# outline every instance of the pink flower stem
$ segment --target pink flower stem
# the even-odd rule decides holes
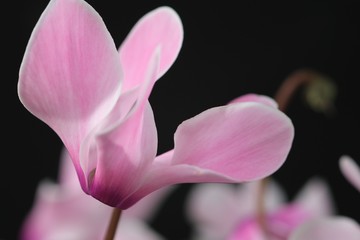
[[[104,238],[104,240],[113,240],[116,233],[117,227],[118,229],[118,224],[120,219],[122,210],[118,208],[114,208],[112,213],[111,217],[106,234]]]
[[[302,86],[310,83],[316,79],[321,75],[313,70],[307,69],[302,69],[297,71],[296,71],[287,78],[285,80],[281,85],[277,91],[274,98],[278,104],[279,110],[284,112],[298,89]],[[257,202],[257,220],[259,224],[260,228],[261,228],[265,235],[269,235],[269,231],[266,219],[265,198],[265,194],[267,185],[269,181],[268,180],[269,176],[260,180]]]
[[[265,191],[267,186],[268,180],[268,176],[267,178],[263,178],[260,182],[258,190],[257,205],[257,220],[260,227],[264,233],[265,236],[267,236],[269,231],[268,232],[268,228],[266,218],[265,199]]]

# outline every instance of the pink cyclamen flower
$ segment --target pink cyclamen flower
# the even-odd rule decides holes
[[[259,225],[257,217],[257,203],[259,182],[248,183],[237,186],[229,186],[218,184],[200,184],[195,187],[189,196],[188,203],[188,216],[196,228],[192,240],[221,240],[225,239],[260,240],[272,239],[281,240],[287,239],[292,230],[307,220],[330,215],[333,211],[333,205],[328,187],[321,179],[315,178],[308,182],[292,201],[286,201],[285,193],[275,181],[271,181],[266,189],[265,198],[266,219],[268,231],[267,235],[265,235],[261,226]]]
[[[360,240],[360,225],[355,220],[346,216],[336,215],[321,218],[306,222],[293,231],[289,239],[290,240],[307,240],[311,239],[322,240],[336,240],[340,239],[353,240]],[[347,155],[342,155],[339,160],[339,167],[344,176],[354,187],[360,191],[360,172],[359,168],[351,157]]]
[[[341,239],[352,240],[360,240],[360,227],[358,223],[352,219],[345,216],[335,216],[331,217],[326,217],[309,221],[305,223],[295,230],[291,236],[290,236],[289,240],[337,240]]]
[[[98,201],[84,193],[81,188],[67,151],[64,149],[60,162],[59,183],[55,183],[49,180],[42,181],[39,185],[33,207],[25,219],[20,234],[20,239],[25,240],[93,240],[102,239],[107,227],[112,208]],[[168,188],[164,188],[149,195],[142,199],[133,207],[123,212],[121,222],[118,227],[114,240],[163,240],[164,237],[152,230],[148,223],[159,208],[167,196],[173,191],[172,187]]]
[[[170,7],[160,7],[148,13],[138,21],[118,50],[98,13],[83,0],[51,0],[34,29],[27,47],[20,70],[18,93],[21,101],[30,112],[51,127],[58,135],[68,150],[77,173],[83,191],[108,205],[123,209],[127,209],[149,193],[168,185],[191,182],[239,182],[259,179],[269,175],[278,169],[284,162],[291,147],[294,131],[293,126],[289,118],[275,107],[274,101],[253,95],[247,102],[241,101],[210,109],[180,124],[175,134],[174,149],[157,157],[157,132],[153,114],[148,99],[154,84],[170,67],[178,56],[183,41],[183,29],[179,16]]]

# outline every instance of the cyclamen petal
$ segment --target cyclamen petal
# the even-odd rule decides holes
[[[141,101],[137,101],[128,114],[119,124],[106,132],[97,135],[96,142],[98,157],[97,164],[94,169],[94,176],[89,181],[89,191],[92,196],[109,205],[119,207],[122,205],[122,201],[132,194],[135,189],[139,188],[149,166],[155,158],[157,147],[157,133],[154,118],[151,107],[146,98]],[[148,74],[146,76],[145,86],[152,82],[156,79],[156,75],[158,68],[158,52],[156,50],[149,66]],[[144,88],[140,96],[148,91]],[[117,179],[117,181],[112,181],[112,179]]]
[[[146,68],[146,64],[152,56],[154,49],[161,46],[160,50],[161,54],[160,58],[159,71],[157,75],[157,79],[159,78],[168,70],[175,60],[181,47],[183,39],[183,32],[181,20],[174,10],[165,6],[164,7],[160,7],[142,17],[133,28],[119,48],[121,62],[125,72],[124,91],[128,91],[141,85],[147,70]]]
[[[267,222],[268,229],[268,233],[264,234],[263,230],[259,224],[256,218],[250,218],[240,223],[240,224],[230,236],[229,240],[235,240],[239,239],[250,240],[255,240],[278,239],[287,239],[293,230],[310,218],[308,214],[299,206],[288,205],[279,210],[274,214],[268,217]]]
[[[288,117],[275,109],[262,104],[248,102],[243,103],[231,104],[227,106],[210,109],[197,116],[182,123],[178,128],[175,134],[175,146],[174,151],[173,164],[184,164],[193,165],[206,170],[213,171],[224,176],[224,181],[234,182],[256,180],[264,177],[270,174],[281,166],[284,162],[291,145],[293,137],[292,124]]]
[[[360,168],[352,158],[346,155],[342,155],[339,161],[339,163],[340,169],[345,178],[347,179],[349,183],[351,183],[360,193]]]
[[[331,217],[317,219],[305,223],[293,232],[289,239],[290,240],[308,240],[312,239],[321,240],[336,240],[340,239],[353,240],[360,240],[360,227],[358,223],[352,219],[344,216],[335,216]]]
[[[257,202],[258,198],[260,182],[258,181],[229,186],[224,184],[199,184],[194,186],[191,190],[186,204],[189,221],[193,223],[194,229],[193,239],[215,240],[228,239],[246,239],[250,240],[261,239],[287,239],[294,229],[296,229],[307,221],[328,216],[335,210],[327,209],[331,204],[330,193],[325,181],[317,177],[308,181],[302,188],[293,201],[285,201],[285,194],[272,178],[266,186],[264,194],[264,205],[267,230],[267,234],[265,235],[262,227],[259,223],[257,214],[258,208]],[[326,206],[326,212],[322,205]]]
[[[242,219],[246,219],[255,214],[257,210],[257,203],[260,181],[251,182],[232,185],[212,183],[195,185],[191,190],[187,198],[186,205],[186,211],[189,221],[194,225],[194,239],[215,240],[223,239],[236,229],[238,224]],[[268,213],[273,212],[281,206],[285,204],[285,193],[281,187],[273,180],[268,183],[265,194],[265,208]],[[243,232],[240,239],[245,237]],[[258,230],[258,226],[252,229]],[[245,225],[242,230],[245,231]]]
[[[85,1],[69,0],[51,0],[34,29],[24,55],[20,70],[18,88],[19,97],[26,108],[32,113],[51,127],[59,136],[69,150],[80,178],[81,183],[86,184],[79,162],[79,150],[83,140],[87,135],[112,109],[120,93],[123,74],[115,45],[100,16]]]
[[[246,94],[236,98],[231,101],[230,104],[232,103],[247,102],[255,102],[260,103],[276,108],[278,108],[278,106],[277,102],[273,99],[267,96],[250,93],[251,94]]]
[[[145,130],[139,133],[133,132],[139,135],[138,140],[130,141],[122,145],[117,145],[113,135],[119,136],[128,129],[137,130],[126,124],[124,128],[118,129],[110,134],[99,137],[98,141],[99,151],[99,157],[98,164],[95,171],[96,173],[90,185],[91,190],[90,194],[101,201],[111,206],[123,207],[123,201],[134,192],[134,189],[138,189],[144,181],[147,171],[155,157],[157,144],[155,124],[150,106],[148,104],[142,121],[137,128]]]
[[[240,102],[210,109],[180,124],[175,134],[175,149],[155,160],[142,187],[130,197],[125,205],[129,204],[136,199],[164,186],[180,183],[212,182],[235,183],[257,180],[273,173],[283,164],[291,147],[294,134],[293,126],[289,118],[277,109],[260,103],[252,102]]]
[[[312,179],[308,180],[306,184],[296,196],[293,202],[298,205],[301,205],[303,209],[310,213],[314,216],[328,216],[334,214],[335,204],[333,200],[333,197],[328,184],[322,179],[318,177],[313,177]]]

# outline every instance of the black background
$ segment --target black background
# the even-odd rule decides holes
[[[273,96],[283,80],[296,70],[303,68],[309,68],[319,71],[334,80],[339,93],[335,103],[336,115],[329,116],[313,111],[303,102],[300,91],[296,93],[286,113],[292,120],[295,127],[295,140],[287,161],[280,170],[273,175],[284,187],[291,198],[311,176],[321,176],[329,183],[339,214],[348,216],[360,221],[359,193],[341,176],[338,167],[338,159],[343,154],[347,154],[360,161],[359,93],[358,89],[359,73],[359,37],[358,8],[354,1],[307,1],[275,3],[271,1],[202,1],[119,1],[87,1],[100,13],[118,47],[138,18],[158,6],[167,5],[173,7],[183,21],[185,34],[183,47],[177,60],[171,68],[156,85],[150,97],[158,127],[160,153],[172,148],[172,138],[177,125],[186,119],[210,107],[226,104],[230,100],[240,95],[251,92]],[[2,153],[0,181],[0,238],[11,240],[16,238],[23,219],[30,209],[38,182],[45,178],[56,179],[61,142],[52,130],[29,113],[18,100],[17,91],[18,72],[26,45],[32,30],[48,1],[33,0],[29,1],[17,1],[15,6],[3,7],[9,14],[2,40],[8,41],[3,46],[5,54],[3,68],[4,73],[2,92],[3,113],[1,118],[3,129]],[[160,232],[169,239],[186,239],[191,228],[183,218],[183,203],[191,184],[184,184],[170,198],[159,215],[152,224]]]

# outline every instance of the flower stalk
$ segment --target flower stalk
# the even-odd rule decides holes
[[[122,211],[122,210],[118,208],[114,208],[112,213],[110,221],[107,229],[106,234],[104,238],[104,240],[113,240],[115,236],[117,230],[121,215]]]
[[[258,191],[257,202],[257,220],[259,225],[263,232],[265,236],[268,235],[268,229],[266,217],[265,198],[266,192],[266,188],[268,184],[269,178],[270,177],[267,177],[260,180]]]

